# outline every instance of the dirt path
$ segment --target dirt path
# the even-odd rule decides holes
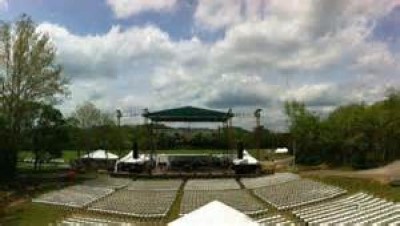
[[[339,176],[353,178],[361,178],[372,179],[383,183],[387,183],[393,180],[400,180],[400,161],[396,161],[383,167],[367,170],[352,171],[336,170],[318,170],[302,172],[301,175],[311,175],[332,176]]]

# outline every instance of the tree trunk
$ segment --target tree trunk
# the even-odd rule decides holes
[[[34,150],[34,170],[36,171],[38,166],[39,160],[39,152],[36,150]]]
[[[9,136],[5,139],[7,141],[1,146],[4,147],[0,151],[1,152],[0,157],[0,181],[5,181],[5,182],[13,180],[15,178],[17,170],[17,146],[13,145],[12,138],[13,137]]]

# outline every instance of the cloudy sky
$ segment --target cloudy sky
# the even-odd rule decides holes
[[[66,113],[71,112],[77,105],[88,99],[107,111],[122,107],[125,111],[147,107],[151,110],[189,105],[226,110],[231,107],[235,112],[251,112],[257,108],[264,108],[264,124],[270,128],[283,129],[286,122],[281,104],[286,100],[302,100],[314,111],[327,112],[342,104],[363,101],[369,103],[382,99],[389,87],[400,88],[400,68],[398,64],[400,51],[400,0],[394,0],[219,0],[0,0],[0,20],[12,20],[22,13],[30,14],[38,25],[38,30],[48,33],[58,48],[58,61],[64,65],[66,75],[71,78],[71,95],[60,107]],[[250,128],[254,122],[249,118],[236,119],[236,123]]]

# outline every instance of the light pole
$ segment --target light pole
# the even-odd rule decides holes
[[[257,157],[259,161],[260,159],[260,140],[261,126],[261,122],[260,117],[261,119],[261,113],[262,109],[258,109],[254,112],[254,116],[256,117],[256,137],[257,153]]]
[[[117,121],[118,131],[118,151],[120,158],[121,156],[121,130],[120,126],[122,114],[122,111],[119,109],[117,109],[116,112]]]

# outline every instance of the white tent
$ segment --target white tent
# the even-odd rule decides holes
[[[88,154],[82,156],[83,159],[87,159],[104,160],[117,160],[119,157],[116,155],[110,152],[108,152],[104,150],[98,149],[100,150],[96,150]]]
[[[236,165],[256,165],[258,164],[258,160],[251,155],[245,150],[243,152],[243,157],[244,158],[240,159],[237,158],[233,160],[233,164]]]
[[[145,163],[146,162],[150,160],[150,157],[148,155],[142,154],[139,155],[138,158],[134,158],[133,155],[133,151],[130,151],[129,153],[120,159],[115,163],[115,172],[116,172],[120,163],[136,164],[140,165]]]
[[[284,147],[285,148],[277,148],[275,151],[275,153],[279,154],[283,154],[288,153],[288,148]]]
[[[258,224],[246,215],[237,210],[218,201],[213,201],[193,211],[174,221],[169,223],[168,226],[258,226]]]

